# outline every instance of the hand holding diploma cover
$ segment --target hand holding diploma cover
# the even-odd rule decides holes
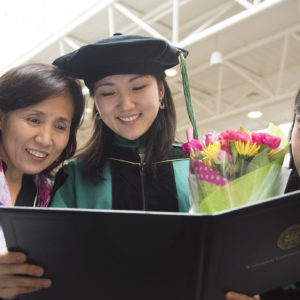
[[[101,210],[57,209],[0,207],[0,218],[9,250],[23,250],[28,256],[29,262],[37,263],[45,268],[47,278],[52,278],[53,285],[48,289],[22,296],[23,300],[98,299],[118,300],[129,299],[161,300],[172,299],[202,299],[219,300],[224,299],[224,292],[231,290],[251,295],[299,280],[300,276],[300,192],[294,192],[250,205],[209,215],[181,213],[165,213]]]

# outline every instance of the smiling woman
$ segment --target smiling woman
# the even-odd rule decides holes
[[[21,187],[22,179],[24,174],[37,174],[46,169],[58,158],[67,145],[69,138],[70,129],[73,113],[73,102],[71,96],[67,93],[43,101],[30,106],[5,113],[0,111],[0,128],[1,132],[0,155],[5,163],[7,168],[5,173],[5,177],[9,187],[12,205],[14,205],[19,191],[17,184]]]
[[[163,85],[157,86],[157,81],[153,76],[147,75],[129,75],[114,75],[108,76],[98,81],[95,88],[95,104],[104,123],[117,134],[129,140],[135,140],[148,131],[159,111],[159,107],[164,95],[164,89]]]
[[[166,80],[164,70],[179,64],[179,57],[183,59],[189,53],[185,50],[176,48],[164,40],[142,36],[116,34],[115,36],[88,45],[55,60],[54,64],[74,77],[83,79],[94,99],[94,129],[92,137],[77,159],[69,163],[66,167],[66,172],[61,171],[59,175],[61,179],[65,179],[63,186],[57,190],[51,205],[59,207],[73,207],[90,208],[187,212],[189,208],[188,189],[187,183],[189,163],[188,159],[181,146],[175,143],[176,115],[172,95]]]
[[[43,64],[26,64],[12,69],[0,77],[0,205],[11,206],[37,206],[44,207],[49,205],[51,197],[53,170],[65,161],[74,155],[76,148],[76,133],[79,126],[84,107],[84,100],[79,83],[75,80],[67,76],[55,66]],[[1,250],[0,255],[0,297],[11,299],[21,294],[31,292],[51,285],[51,280],[43,278],[38,278],[43,275],[43,269],[38,266],[26,263],[26,254]]]

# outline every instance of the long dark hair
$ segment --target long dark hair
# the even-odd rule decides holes
[[[296,115],[299,115],[300,113],[300,89],[299,89],[295,99],[294,108],[293,119],[289,134],[289,140],[291,141],[292,132],[295,124],[296,119]],[[292,147],[290,145],[290,152],[291,156],[290,157],[289,168],[296,170],[296,168],[294,160],[292,151]]]
[[[168,85],[165,79],[155,77],[159,86],[163,85],[165,90],[165,95],[163,100],[165,105],[165,109],[160,109],[156,118],[150,128],[148,132],[146,143],[145,164],[145,170],[147,174],[151,174],[155,173],[155,167],[154,162],[167,158],[168,153],[175,139],[176,123],[176,112],[172,96]],[[106,158],[110,156],[112,148],[114,133],[105,125],[103,121],[97,118],[97,110],[94,105],[94,128],[92,136],[86,145],[78,156],[83,162],[83,174],[96,183],[103,179],[102,171]],[[91,94],[93,97],[94,93],[93,88],[91,88]]]
[[[0,108],[4,113],[7,112],[23,108],[39,103],[48,98],[58,96],[62,94],[69,94],[73,101],[74,107],[74,111],[70,129],[69,141],[66,147],[58,158],[47,169],[43,171],[49,177],[52,171],[66,160],[71,158],[75,153],[77,145],[76,139],[76,135],[82,116],[84,110],[85,102],[80,84],[78,81],[66,75],[57,67],[53,65],[36,63],[29,63],[14,68],[5,73],[0,79]]]

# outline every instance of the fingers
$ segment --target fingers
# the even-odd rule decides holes
[[[261,298],[257,295],[253,297],[241,294],[234,292],[229,291],[231,292],[227,292],[225,297],[226,299],[227,300],[258,300]]]
[[[36,291],[42,288],[47,288],[51,286],[51,280],[44,278],[38,278],[44,275],[44,269],[41,267],[33,264],[25,263],[27,258],[25,254],[20,252],[9,252],[6,250],[0,250],[0,298],[11,299],[15,299],[18,295],[31,292]]]
[[[1,264],[0,262],[0,276],[2,275],[21,274],[31,276],[35,276],[39,277],[43,275],[44,274],[44,270],[42,267],[31,264],[25,263],[20,264],[16,263],[5,263]],[[1,286],[1,281],[0,283],[0,288]]]
[[[38,278],[22,276],[3,276],[0,278],[1,282],[0,291],[1,289],[10,288],[33,288],[35,289],[46,288],[50,287],[51,283],[51,280],[44,278]]]
[[[43,288],[47,288],[51,286],[51,280],[43,278],[38,278],[18,276],[0,276],[0,281],[1,285],[0,290],[0,297],[6,299],[13,299],[20,295],[21,294],[28,293],[39,290],[39,289]]]
[[[0,264],[11,263],[23,263],[25,262],[27,258],[25,254],[20,252],[10,252],[6,250],[8,249],[0,249]]]

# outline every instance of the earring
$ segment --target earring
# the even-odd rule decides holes
[[[163,100],[161,100],[159,106],[159,108],[163,110],[164,108],[165,110],[165,102],[164,104]]]
[[[99,112],[97,111],[95,115],[95,119],[97,120],[101,120],[101,117]]]

